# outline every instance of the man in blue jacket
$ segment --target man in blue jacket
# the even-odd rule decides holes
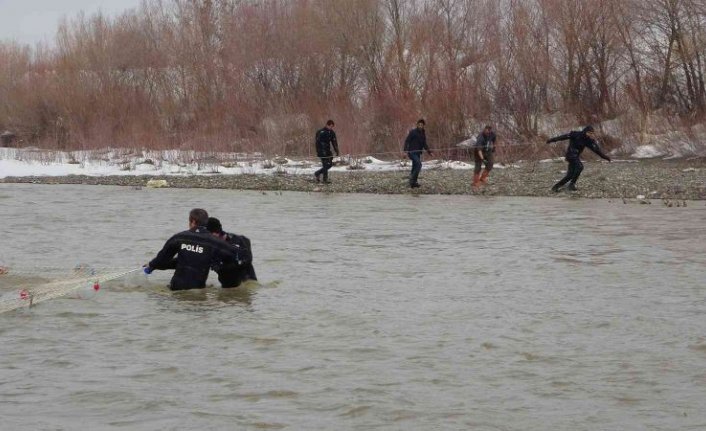
[[[422,167],[422,151],[426,150],[426,151],[431,157],[432,153],[427,144],[425,132],[425,119],[419,119],[415,128],[410,131],[405,141],[403,150],[412,161],[412,167],[409,180],[409,186],[412,188],[419,188],[418,177]]]
[[[568,189],[572,191],[577,191],[576,183],[583,169],[583,164],[580,159],[581,152],[587,147],[602,158],[610,162],[611,158],[602,152],[595,139],[595,132],[593,127],[589,125],[585,127],[582,131],[572,131],[566,134],[549,139],[546,143],[551,143],[565,140],[569,140],[569,144],[566,151],[565,159],[568,163],[568,169],[565,177],[555,184],[552,188],[553,193],[559,192],[568,181]]]

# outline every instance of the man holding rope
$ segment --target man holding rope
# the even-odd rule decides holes
[[[419,119],[416,125],[416,128],[411,130],[405,140],[403,150],[412,162],[412,168],[410,173],[409,182],[410,188],[419,188],[418,177],[422,167],[422,151],[425,150],[431,156],[433,155],[427,144],[425,132],[425,119]]]
[[[208,213],[203,209],[198,208],[191,210],[189,216],[189,229],[171,237],[154,259],[144,266],[144,272],[149,274],[154,270],[176,269],[169,285],[171,290],[177,290],[200,289],[204,288],[212,265],[219,263],[240,264],[241,258],[240,253],[226,242],[212,235],[207,229]]]
[[[547,140],[547,144],[565,140],[569,140],[569,144],[566,151],[565,159],[568,163],[568,168],[565,177],[555,184],[551,189],[555,193],[559,192],[568,181],[568,190],[577,192],[576,183],[583,169],[583,164],[580,159],[580,156],[586,146],[599,156],[611,163],[611,158],[602,152],[595,139],[595,130],[590,124],[581,131],[573,131]]]
[[[333,155],[331,149],[332,145],[337,157],[339,156],[339,152],[336,135],[333,129],[335,126],[334,120],[328,120],[325,127],[316,132],[315,144],[317,153],[317,157],[321,158],[322,168],[313,173],[318,184],[321,180],[320,176],[323,176],[323,182],[326,184],[330,184],[328,177],[328,171],[333,165]]]
[[[479,134],[473,147],[474,161],[475,163],[472,187],[476,189],[482,185],[487,184],[488,177],[493,167],[493,154],[495,149],[496,136],[491,125],[486,125],[482,132]],[[481,170],[484,163],[485,169]]]
[[[218,278],[223,288],[237,287],[243,282],[250,280],[258,281],[252,262],[252,249],[250,240],[245,236],[223,231],[222,225],[219,219],[213,217],[209,217],[207,225],[207,229],[211,234],[227,243],[237,251],[242,260],[238,263],[219,262],[211,268],[218,274]]]

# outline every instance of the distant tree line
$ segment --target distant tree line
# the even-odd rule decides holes
[[[112,147],[179,148],[306,155],[313,151],[313,132],[329,118],[335,119],[344,152],[379,153],[398,151],[405,132],[420,117],[426,118],[432,147],[452,147],[482,123],[494,123],[509,140],[539,142],[545,120],[559,114],[581,124],[622,117],[629,118],[635,132],[644,129],[649,116],[656,112],[687,122],[703,121],[706,110],[706,0],[145,0],[141,6],[112,19],[103,15],[79,16],[61,23],[53,46],[24,46],[13,43],[0,43],[0,129],[13,131],[25,144],[64,149]]]

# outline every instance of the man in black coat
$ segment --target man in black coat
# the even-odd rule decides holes
[[[328,170],[333,166],[331,146],[332,145],[337,157],[339,156],[339,152],[336,135],[333,129],[335,125],[333,120],[328,120],[325,127],[316,132],[315,142],[317,155],[322,161],[322,168],[316,171],[314,175],[317,183],[321,181],[320,176],[323,175],[323,182],[329,184],[330,182],[328,178]]]
[[[589,125],[585,127],[582,131],[572,131],[566,134],[549,139],[546,143],[551,143],[565,140],[569,140],[569,144],[565,155],[565,159],[568,163],[568,167],[566,176],[552,187],[552,192],[559,192],[564,185],[568,182],[568,189],[572,191],[577,191],[576,183],[583,169],[583,164],[580,159],[581,152],[587,147],[602,158],[610,162],[611,158],[602,152],[595,139],[595,132],[593,127]]]
[[[215,237],[207,230],[206,225],[208,221],[208,213],[202,209],[193,209],[189,215],[189,230],[177,234],[170,238],[154,259],[144,266],[144,272],[148,274],[155,270],[175,269],[169,288],[172,290],[204,289],[211,266],[222,262],[233,264],[240,264],[240,252],[232,247],[227,243]]]
[[[473,181],[472,185],[475,189],[482,184],[486,184],[489,174],[493,167],[493,154],[495,150],[496,136],[491,125],[487,125],[480,134],[479,134],[473,147],[474,160],[475,164]],[[482,164],[486,166],[482,171]]]
[[[254,268],[252,264],[253,259],[252,254],[251,242],[247,237],[223,231],[221,223],[217,218],[212,217],[208,219],[207,227],[211,234],[227,243],[238,252],[240,259],[239,263],[219,262],[211,268],[218,273],[218,278],[223,288],[237,287],[243,282],[249,280],[257,280]]]
[[[412,167],[409,180],[409,186],[412,188],[419,188],[418,177],[422,167],[422,151],[426,150],[426,151],[431,157],[432,153],[427,144],[425,132],[425,119],[419,119],[415,128],[411,130],[405,140],[403,150],[412,161]]]

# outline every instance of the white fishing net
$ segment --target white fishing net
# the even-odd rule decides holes
[[[8,285],[0,293],[0,313],[6,312],[26,307],[31,307],[46,300],[79,294],[94,293],[98,291],[103,283],[123,277],[140,269],[123,270],[109,269],[98,269],[85,265],[78,265],[71,270],[50,268],[35,269],[8,268],[6,274],[0,275],[5,280],[1,280],[0,285]]]

